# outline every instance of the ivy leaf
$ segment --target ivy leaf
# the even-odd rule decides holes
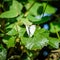
[[[12,6],[11,6],[9,11],[7,11],[3,12],[0,16],[0,18],[13,18],[17,16],[21,13],[22,5],[17,1],[13,0]]]
[[[53,7],[46,3],[43,3],[43,9],[46,11],[44,13],[50,14],[54,14],[55,13],[57,9]],[[46,7],[46,5],[47,5],[47,6]],[[46,8],[46,9],[45,10],[45,8]]]
[[[37,29],[33,37],[24,36],[22,37],[21,38],[22,45],[23,43],[27,49],[33,50],[42,49],[45,45],[46,47],[49,41],[46,37],[45,38],[43,34],[41,34],[40,29]]]
[[[3,38],[3,42],[7,45],[8,48],[16,46],[15,45],[15,37],[13,36],[11,37],[9,37],[7,41],[7,37]]]
[[[50,32],[55,33],[60,31],[60,22],[54,22],[50,23]]]
[[[56,38],[49,38],[49,45],[54,48],[59,48],[59,40]]]

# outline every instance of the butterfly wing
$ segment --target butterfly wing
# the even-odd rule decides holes
[[[30,37],[32,37],[33,36],[36,29],[36,25],[31,25],[30,28]]]
[[[30,32],[29,34],[29,26],[26,25],[26,30],[29,37]]]
[[[32,37],[36,29],[36,25],[27,26],[26,24],[26,30],[29,37]]]

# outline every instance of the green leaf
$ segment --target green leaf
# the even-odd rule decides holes
[[[22,18],[23,18],[23,14],[19,16],[15,19],[17,20],[19,25],[23,25]]]
[[[56,38],[49,38],[49,45],[54,48],[59,48],[59,40]]]
[[[21,26],[20,29],[19,33],[19,37],[21,37],[25,34],[26,30],[26,28]]]
[[[0,46],[0,52],[2,52],[3,47],[1,43]]]
[[[18,32],[14,29],[11,30],[6,34],[11,35],[16,35]]]
[[[43,3],[43,9],[46,11],[44,13],[50,14],[54,14],[56,12],[56,8],[53,7],[46,3]],[[47,5],[47,6],[46,7],[46,5]],[[46,9],[45,10],[45,8],[46,8]]]
[[[60,22],[54,22],[50,23],[50,32],[55,33],[60,31]]]
[[[23,14],[21,15],[16,18],[18,22],[19,21],[20,21],[24,15]]]
[[[31,22],[35,24],[39,24],[44,23],[50,20],[50,17],[48,16],[43,17],[39,19],[38,20],[35,16],[29,15],[27,17]]]
[[[12,24],[10,24],[10,25],[6,27],[7,33],[7,34],[11,36],[14,35],[19,34],[19,37],[23,36],[26,30],[24,26],[20,26],[16,23]]]
[[[18,30],[20,30],[20,28],[21,27],[17,26],[17,24],[13,24],[9,26],[5,29],[10,30],[6,33],[9,35],[14,35],[18,34]],[[9,29],[9,27],[10,27],[10,28]]]
[[[6,60],[7,51],[4,47],[1,53],[0,51],[0,60]]]
[[[9,10],[11,11],[7,11],[1,14],[0,17],[1,18],[12,18],[18,16],[18,14],[16,10]]]
[[[29,3],[31,3],[35,1],[36,0],[28,0]]]
[[[31,23],[27,18],[21,18],[22,23],[25,25],[32,25],[32,21]]]
[[[28,0],[28,3],[25,4],[26,11],[27,10],[32,6],[35,1],[36,0]]]
[[[17,13],[20,14],[23,7],[22,4],[15,0],[13,0],[11,7],[10,5],[10,10],[16,10]]]
[[[10,27],[10,29],[14,27],[15,23],[11,24],[9,23],[6,27],[5,29],[9,29]]]
[[[27,10],[28,10],[32,4],[33,3],[29,3],[25,4],[26,11]]]
[[[41,35],[40,28],[37,28],[37,29],[33,37],[29,38],[31,37],[25,36],[21,37],[21,41],[23,45],[24,44],[27,49],[33,50],[42,49],[45,45],[46,47],[49,41],[42,33]]]
[[[7,37],[3,38],[3,43],[4,41],[5,45],[6,43],[8,48],[16,46],[15,45],[15,37],[13,36],[8,38]]]
[[[41,3],[36,3],[36,1],[32,7],[29,12],[30,12],[30,14],[37,16],[37,15],[42,13],[43,11],[43,5],[42,7]]]
[[[32,25],[32,22],[29,21],[28,18],[23,18],[23,15],[20,16],[16,18],[18,22],[22,23],[20,24],[28,25]]]
[[[13,2],[11,6],[9,11],[7,11],[3,12],[0,16],[0,18],[13,18],[18,16],[21,12],[22,7],[21,3],[20,3],[17,1],[13,0]]]
[[[36,16],[28,15],[27,18],[32,22],[36,22],[41,20],[42,19],[38,19],[34,17]]]
[[[11,37],[8,41],[7,46],[10,47],[14,47],[15,43],[15,37]]]

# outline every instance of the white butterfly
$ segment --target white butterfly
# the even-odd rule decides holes
[[[36,29],[36,25],[27,26],[26,24],[26,30],[29,37],[32,37],[33,36]]]

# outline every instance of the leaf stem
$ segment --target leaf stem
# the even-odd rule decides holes
[[[59,37],[59,33],[57,31],[56,33],[59,40],[60,38]]]
[[[54,27],[55,31],[58,38],[59,39],[60,39],[59,36],[58,30],[57,32],[55,25]]]

